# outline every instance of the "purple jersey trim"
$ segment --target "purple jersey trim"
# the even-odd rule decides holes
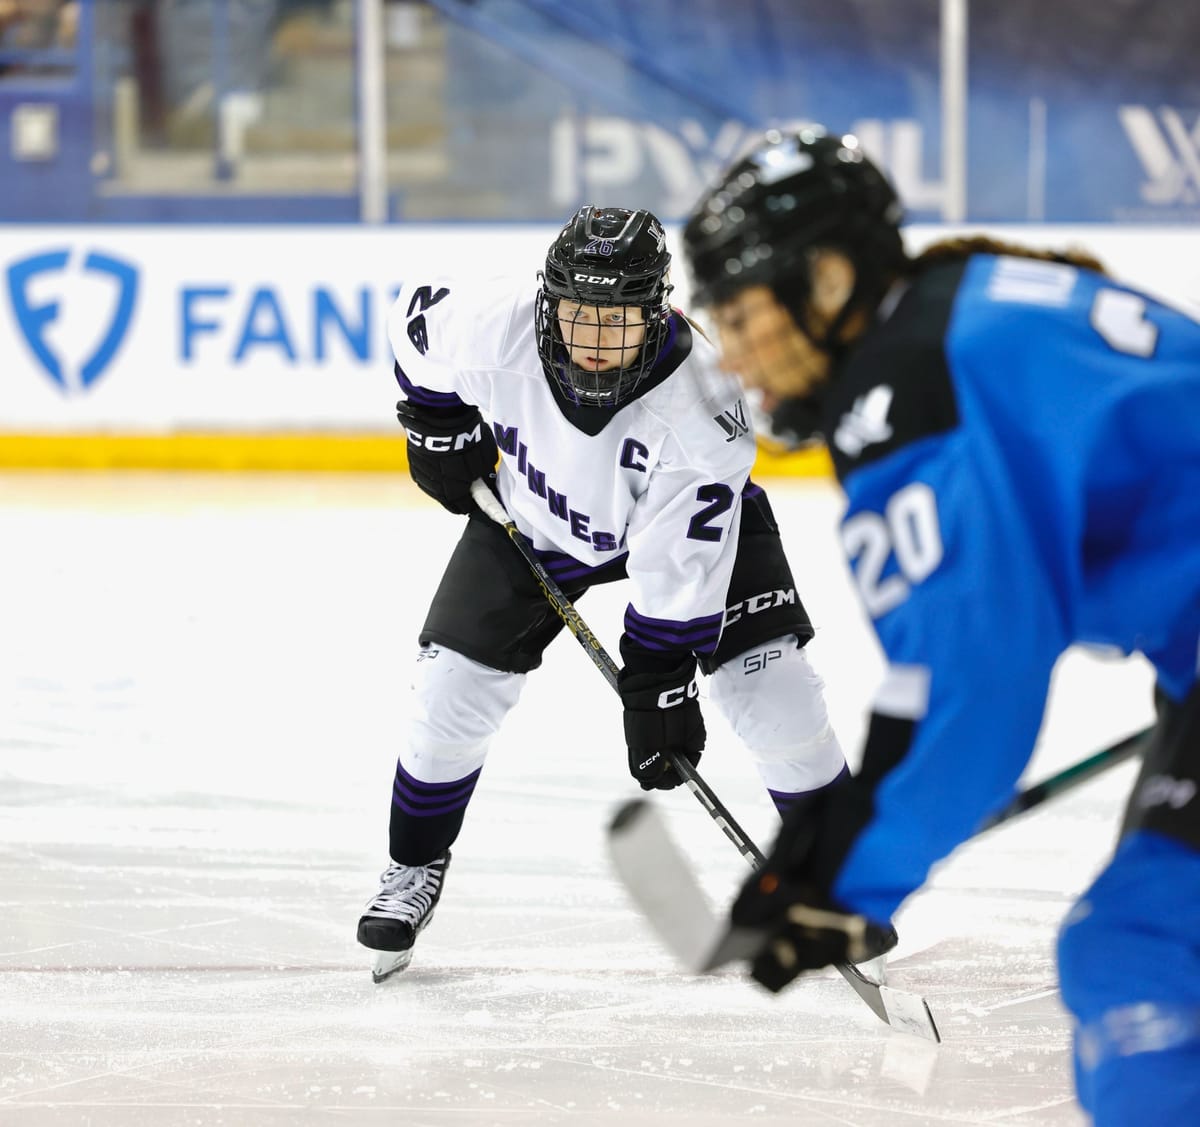
[[[553,579],[559,584],[574,584],[581,581],[588,583],[606,576],[608,569],[621,567],[627,558],[627,552],[620,555],[599,565],[590,566],[564,553],[546,550],[535,550],[535,553]]]
[[[418,406],[438,408],[456,408],[466,406],[457,394],[432,391],[415,384],[410,380],[397,362],[394,366],[395,377],[407,399]]]
[[[686,649],[701,654],[710,654],[715,650],[719,640],[724,616],[723,612],[686,621],[656,619],[641,615],[631,604],[627,607],[624,619],[624,629],[630,639],[648,650],[663,651]]]

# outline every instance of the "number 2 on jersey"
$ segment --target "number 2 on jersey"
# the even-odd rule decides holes
[[[714,483],[698,487],[696,494],[696,500],[709,503],[693,516],[689,524],[688,538],[701,541],[717,542],[722,538],[723,530],[719,527],[714,527],[711,522],[731,508],[735,498],[733,490],[727,485],[720,483]]]
[[[865,605],[872,618],[877,618],[898,606],[908,598],[912,589],[936,570],[944,555],[935,497],[932,489],[924,482],[915,482],[900,488],[888,501],[882,514],[868,510],[856,513],[843,524],[841,532],[843,545]],[[894,557],[897,567],[890,571],[887,564]]]

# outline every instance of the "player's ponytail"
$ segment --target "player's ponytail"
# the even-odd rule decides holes
[[[983,235],[953,237],[938,241],[923,250],[915,259],[915,269],[919,271],[931,265],[965,258],[975,254],[993,254],[1028,258],[1074,266],[1106,274],[1107,270],[1099,260],[1083,248],[1069,248],[1062,251],[1046,250],[1008,242]]]

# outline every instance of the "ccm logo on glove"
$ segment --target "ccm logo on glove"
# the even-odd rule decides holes
[[[466,515],[473,507],[469,489],[476,479],[488,478],[494,470],[498,453],[493,433],[476,407],[465,405],[447,408],[429,408],[402,399],[397,405],[397,415],[406,432],[409,468],[412,478],[421,489],[451,512]]]
[[[699,704],[699,690],[695,680],[696,664],[695,657],[690,655],[675,668],[639,671],[627,664],[620,674],[618,685],[624,707],[624,724],[630,772],[644,790],[674,788],[684,779],[671,765],[671,758],[684,759],[695,768],[705,743],[706,734]]]
[[[686,685],[664,691],[659,696],[657,703],[658,709],[669,709],[683,704],[689,699],[699,698],[699,691],[697,681],[693,680]]]
[[[482,441],[482,422],[472,430],[450,435],[438,434],[425,434],[406,426],[405,428],[408,439],[413,445],[434,453],[447,453],[461,450]]]

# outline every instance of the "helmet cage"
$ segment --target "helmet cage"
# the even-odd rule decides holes
[[[564,227],[547,254],[535,308],[535,331],[544,372],[572,403],[615,408],[632,398],[638,386],[653,368],[670,334],[670,316],[668,270],[671,259],[665,248],[665,234],[659,221],[648,211],[588,206],[581,208]],[[630,307],[639,309],[644,334],[635,357],[623,367],[600,370],[587,369],[573,362],[558,316],[559,303],[564,300],[595,309]],[[623,350],[624,344],[605,345],[605,349]]]
[[[792,133],[768,131],[742,160],[733,165],[700,203],[685,227],[684,238],[693,278],[693,297],[701,306],[720,303],[748,285],[768,284],[815,345],[832,352],[838,331],[855,309],[875,307],[893,277],[908,270],[899,229],[902,209],[893,187],[850,137],[832,137],[815,127]],[[807,311],[811,288],[811,252],[818,247],[842,251],[855,266],[856,284],[845,308],[827,333],[814,334]]]

